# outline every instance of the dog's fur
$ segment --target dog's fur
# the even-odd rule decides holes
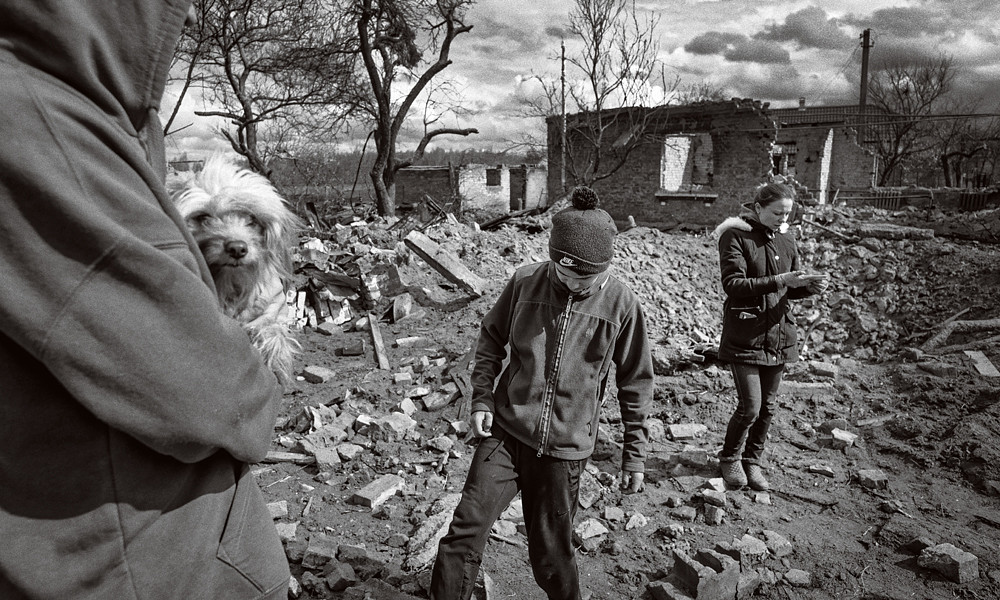
[[[286,296],[292,268],[290,249],[296,242],[296,232],[301,222],[265,177],[236,165],[222,154],[207,159],[202,170],[174,193],[175,204],[200,248],[213,276],[221,307],[225,314],[241,322],[267,363],[283,385],[291,379],[294,355],[301,347],[289,329]]]

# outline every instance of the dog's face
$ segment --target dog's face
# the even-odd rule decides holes
[[[266,229],[252,212],[233,206],[232,202],[216,202],[210,201],[189,215],[185,215],[186,222],[213,273],[229,269],[254,268],[262,258],[267,241]]]
[[[205,168],[181,190],[175,199],[177,207],[198,244],[212,272],[216,277],[234,274],[232,270],[251,270],[270,269],[285,273],[288,267],[288,246],[298,220],[265,177],[240,168],[222,158],[213,158],[206,162]]]

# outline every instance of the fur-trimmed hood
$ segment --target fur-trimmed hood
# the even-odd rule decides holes
[[[719,239],[724,232],[730,229],[734,228],[745,231],[751,231],[753,226],[741,217],[727,217],[724,221],[717,226],[712,233],[712,237],[715,239]]]
[[[788,223],[782,223],[777,231],[772,230],[763,225],[759,220],[756,213],[750,208],[750,204],[748,203],[743,205],[739,216],[733,217],[728,217],[713,230],[712,237],[718,241],[724,232],[730,229],[737,229],[748,232],[756,228],[762,228],[770,237],[777,233],[785,233],[788,229]]]

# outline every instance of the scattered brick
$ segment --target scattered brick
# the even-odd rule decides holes
[[[707,505],[705,508],[705,522],[709,525],[719,525],[723,523],[726,517],[726,512],[722,507],[711,505]]]
[[[881,469],[872,469],[870,470],[860,470],[857,474],[859,482],[863,487],[874,489],[884,489],[888,487],[888,477]]]
[[[978,558],[974,555],[958,548],[951,544],[943,543],[924,549],[917,558],[918,566],[933,569],[954,582],[962,584],[978,579],[979,573]]]
[[[309,365],[303,369],[302,374],[305,380],[310,383],[317,384],[326,382],[332,380],[335,376],[335,371],[325,367],[314,365]]]
[[[401,490],[405,487],[405,482],[402,477],[394,474],[388,474],[380,477],[352,495],[348,503],[373,508],[381,504]]]
[[[707,432],[707,426],[700,424],[672,424],[667,427],[667,433],[670,438],[674,440],[686,440],[693,439]]]
[[[792,544],[783,536],[777,532],[770,530],[763,530],[766,546],[775,557],[780,558],[791,554],[794,550]]]
[[[790,583],[793,587],[810,587],[812,583],[812,575],[807,571],[796,569],[791,569],[784,574],[784,579]]]
[[[348,564],[337,561],[331,561],[327,566],[324,572],[324,579],[331,590],[335,592],[341,592],[348,588],[353,586],[358,582],[358,578],[353,568]]]
[[[267,504],[267,508],[273,520],[276,519],[282,518],[288,515],[288,510],[287,501],[283,500],[282,501],[272,502]]]

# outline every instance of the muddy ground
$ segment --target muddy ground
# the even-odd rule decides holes
[[[702,490],[718,474],[715,456],[735,401],[728,369],[711,358],[721,312],[714,241],[706,233],[666,233],[637,227],[620,235],[615,271],[641,295],[657,349],[657,378],[645,492],[625,496],[616,486],[621,428],[613,395],[606,400],[601,439],[576,522],[601,524],[608,532],[581,540],[578,557],[582,582],[596,600],[650,599],[648,584],[670,574],[675,550],[690,554],[751,535],[764,541],[774,531],[790,543],[756,559],[752,597],[828,599],[1000,598],[1000,377],[983,376],[960,348],[997,332],[954,333],[937,346],[946,353],[922,353],[919,348],[949,320],[1000,319],[1000,247],[955,239],[893,239],[855,232],[850,227],[872,219],[892,222],[892,214],[849,213],[814,217],[841,234],[809,226],[798,232],[805,262],[834,276],[830,291],[795,308],[806,344],[803,359],[789,369],[765,458],[771,493],[727,490],[721,523]],[[336,326],[302,328],[299,368],[324,367],[330,371],[294,381],[286,392],[273,450],[308,455],[302,440],[337,419],[346,424],[340,463],[298,464],[283,459],[254,466],[266,500],[288,508],[277,516],[301,598],[427,598],[427,525],[447,522],[447,502],[460,492],[475,444],[458,427],[468,409],[463,380],[481,319],[515,266],[546,259],[545,219],[484,232],[454,221],[433,226],[424,232],[486,281],[481,298],[442,277],[377,223],[340,231],[325,241],[332,254],[324,269],[364,255],[362,272],[378,273],[375,299],[353,296],[351,319]],[[498,525],[482,560],[491,598],[543,599],[533,580],[515,510]],[[977,577],[960,583],[917,563],[915,539],[924,543],[949,543],[978,557]],[[375,508],[352,504],[352,495],[386,474],[400,474],[406,485]],[[396,436],[362,426],[396,411],[412,411],[413,428]],[[377,318],[389,368],[379,368],[371,331],[357,323],[368,308]],[[410,316],[393,323],[392,301],[407,292],[414,298]],[[674,439],[670,433],[677,424],[703,425],[705,430],[692,439]],[[320,539],[341,549],[327,564],[312,555]],[[1000,366],[1000,347],[995,343],[974,347]],[[298,285],[309,286],[308,277],[300,271]]]

